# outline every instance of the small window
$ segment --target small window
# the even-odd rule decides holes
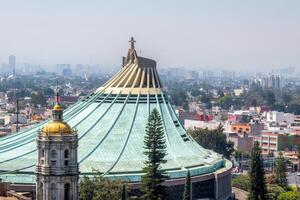
[[[45,157],[45,150],[43,148],[41,152],[41,157]]]
[[[64,161],[65,166],[68,166],[69,161],[67,160]]]
[[[69,158],[69,150],[68,149],[64,151],[64,158]]]

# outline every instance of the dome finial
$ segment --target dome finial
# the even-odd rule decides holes
[[[134,48],[134,44],[136,41],[135,42],[134,37],[131,37],[131,40],[129,41],[131,45],[131,49],[133,50]]]
[[[56,93],[56,105],[60,105],[60,96],[58,90]]]

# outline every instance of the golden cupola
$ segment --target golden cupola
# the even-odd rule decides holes
[[[59,96],[57,93],[57,97],[56,104],[52,109],[52,121],[48,123],[42,128],[41,133],[41,134],[52,135],[65,135],[72,134],[72,129],[67,123],[63,121],[63,110],[60,104],[59,103]]]

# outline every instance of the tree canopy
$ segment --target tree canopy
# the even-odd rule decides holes
[[[286,188],[288,185],[287,177],[286,173],[287,169],[286,168],[286,164],[284,158],[282,154],[282,151],[281,153],[280,151],[279,156],[276,161],[275,173],[276,177],[276,183],[283,188]]]
[[[124,194],[124,182],[119,180],[109,180],[105,178],[101,177],[101,173],[98,173],[92,177],[90,177],[84,176],[82,180],[80,181],[79,190],[79,199],[82,200],[96,200],[103,199],[120,200]]]
[[[213,150],[218,153],[222,154],[224,157],[229,158],[232,154],[234,151],[234,145],[230,140],[229,143],[226,139],[226,135],[222,133],[224,130],[222,126],[220,125],[217,129],[213,130],[206,129],[202,129],[198,128],[194,130],[189,130],[189,131],[191,135],[199,144],[205,148]]]

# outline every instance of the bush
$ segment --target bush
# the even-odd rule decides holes
[[[286,192],[283,188],[277,185],[273,184],[269,185],[267,187],[267,192],[268,200],[277,200],[277,197],[281,194]]]
[[[271,185],[276,184],[276,176],[273,174],[269,174],[267,175],[266,176],[266,183]]]
[[[248,175],[239,175],[241,176],[234,177],[232,180],[232,187],[234,187],[247,191],[249,191],[250,185],[250,180]]]
[[[300,197],[298,192],[294,191],[291,191],[282,193],[278,196],[278,200],[298,200],[299,198]]]

